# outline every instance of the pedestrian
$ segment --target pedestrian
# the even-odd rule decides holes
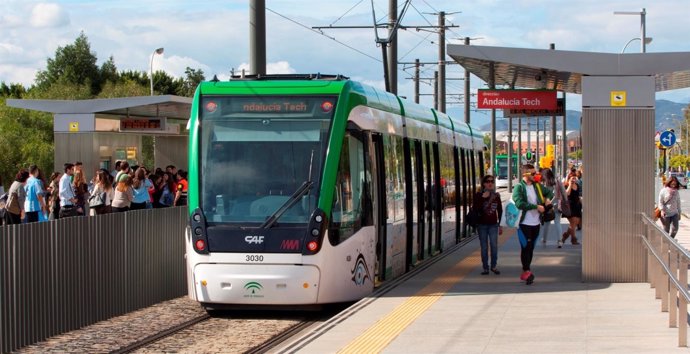
[[[150,201],[149,189],[154,187],[151,182],[146,176],[146,171],[144,167],[138,167],[135,173],[132,184],[133,190],[133,194],[134,198],[131,204],[131,210],[137,210],[146,209],[147,205]]]
[[[570,177],[566,193],[570,208],[570,216],[568,217],[569,227],[567,231],[563,234],[559,244],[560,247],[570,236],[572,245],[580,245],[576,236],[576,231],[582,216],[582,204],[580,191],[581,191],[577,176],[574,175]]]
[[[562,228],[560,220],[563,214],[564,206],[567,212],[564,214],[569,215],[569,205],[567,204],[566,193],[564,186],[554,174],[552,170],[548,168],[544,168],[541,173],[542,177],[542,187],[551,191],[554,196],[550,203],[553,205],[555,217],[553,221],[553,225],[556,231],[556,239],[560,240],[562,232]],[[552,223],[550,222],[545,222],[541,231],[542,244],[546,244],[549,233]]]
[[[114,180],[117,182],[115,183],[119,183],[120,179],[120,176],[123,174],[129,174],[131,171],[131,169],[128,162],[126,161],[122,161],[120,165],[120,169],[118,173],[116,175]]]
[[[109,171],[102,169],[97,171],[95,176],[94,187],[91,193],[91,196],[99,195],[100,194],[105,193],[104,205],[92,208],[90,208],[90,216],[106,214],[111,212],[111,206],[112,200],[114,196],[114,191],[111,184],[110,180]]]
[[[174,206],[183,206],[187,205],[188,182],[186,181],[187,173],[181,169],[177,171],[176,180],[177,178],[177,185],[175,197],[174,202]]]
[[[112,212],[122,212],[130,210],[131,203],[134,197],[133,193],[132,184],[132,180],[128,174],[124,173],[119,176],[112,203]]]
[[[48,220],[55,220],[59,218],[60,203],[59,194],[59,177],[62,175],[58,172],[53,172],[50,177],[49,184],[47,188],[48,194],[47,193],[48,207],[49,211]]]
[[[160,187],[162,191],[159,201],[159,207],[169,207],[173,206],[176,192],[177,190],[177,183],[175,180],[175,176],[168,172],[165,172],[162,178]]]
[[[120,169],[122,161],[118,160],[117,159],[114,165],[114,170],[110,172],[111,176],[111,177],[115,178],[118,174],[120,171]]]
[[[45,194],[41,180],[38,179],[39,173],[39,169],[35,164],[29,167],[29,176],[24,187],[26,195],[25,199],[24,208],[27,223],[35,222],[39,222],[39,213],[43,213],[47,212],[47,206],[44,198]]]
[[[500,223],[503,211],[500,194],[496,192],[495,185],[495,178],[491,175],[485,175],[482,179],[482,190],[475,194],[472,206],[473,210],[479,211],[480,216],[477,228],[479,236],[482,263],[483,267],[482,275],[488,275],[490,271],[497,275],[501,273],[497,268],[497,240],[498,234],[502,234],[502,230]],[[491,251],[490,266],[489,263],[488,250],[490,246]]]
[[[60,202],[59,219],[76,216],[78,211],[76,206],[77,200],[75,192],[72,186],[71,180],[74,173],[74,165],[71,163],[64,163],[64,173],[60,179],[59,184],[59,196]]]
[[[661,212],[661,219],[665,232],[669,234],[674,239],[678,231],[681,214],[681,203],[679,191],[679,182],[675,176],[671,176],[667,181],[664,188],[660,192],[658,198],[658,207]],[[671,226],[673,227],[671,232]]]
[[[15,177],[15,180],[10,187],[8,191],[8,197],[5,212],[5,224],[9,225],[16,224],[21,224],[22,220],[24,217],[24,209],[26,194],[24,187],[30,175],[28,171],[21,169]]]
[[[552,192],[534,181],[536,170],[532,164],[526,164],[522,166],[522,179],[515,187],[512,194],[512,198],[516,206],[521,212],[518,234],[521,247],[521,260],[523,272],[520,277],[528,285],[532,284],[535,277],[531,270],[531,265],[535,243],[539,235],[540,223],[540,214],[545,212],[546,206],[550,205],[550,201],[553,197]]]
[[[77,200],[75,204],[77,208],[77,215],[81,216],[86,215],[86,210],[87,200],[89,195],[88,186],[83,170],[77,170],[75,165],[75,171],[73,175],[73,189]]]

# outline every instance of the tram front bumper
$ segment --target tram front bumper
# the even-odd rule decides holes
[[[318,267],[306,265],[275,265],[253,264],[198,264],[194,269],[194,284],[197,300],[203,303],[233,304],[270,305],[291,305],[312,304],[316,303],[318,292],[320,273]]]

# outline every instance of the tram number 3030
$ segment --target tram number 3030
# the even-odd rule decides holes
[[[250,262],[263,262],[264,260],[264,256],[262,255],[246,255],[245,261]]]

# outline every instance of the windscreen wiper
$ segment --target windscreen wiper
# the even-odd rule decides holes
[[[279,218],[291,207],[296,204],[300,197],[301,197],[309,191],[313,183],[312,181],[304,181],[302,185],[296,190],[286,202],[271,215],[270,215],[262,225],[260,225],[260,228],[268,228],[272,227]]]

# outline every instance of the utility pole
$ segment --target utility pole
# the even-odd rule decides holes
[[[439,37],[439,52],[438,64],[439,78],[438,83],[439,87],[438,90],[438,106],[440,111],[444,113],[446,112],[446,83],[445,56],[446,52],[445,43],[445,12],[441,11],[438,15]]]
[[[496,155],[496,110],[491,108],[491,154],[490,171],[495,171]],[[488,84],[490,89],[495,89],[495,69],[494,64],[492,61],[489,65],[489,80]]]
[[[550,141],[554,146],[554,150],[555,150],[556,140],[556,135],[557,130],[556,123],[556,116],[555,114],[551,116],[550,125],[551,123],[550,136]],[[558,155],[554,156],[556,162],[553,164],[554,170],[554,175],[557,176],[556,169],[558,164],[557,161],[557,156]],[[550,43],[550,50],[555,50],[555,43]],[[557,88],[555,82],[554,85],[554,89],[556,89]]]
[[[464,99],[465,103],[464,108],[465,123],[470,124],[470,74],[469,70],[465,69],[464,72]],[[470,45],[470,38],[465,36],[464,41],[464,45]],[[509,179],[509,185],[513,182]],[[509,161],[511,158],[509,154],[509,156]],[[512,130],[511,133],[512,135]],[[511,144],[512,146],[512,141]]]
[[[261,75],[266,75],[266,42],[265,19],[265,0],[250,0],[250,74]]]
[[[437,110],[438,110],[439,107],[438,106],[439,101],[438,98],[438,87],[439,87],[438,83],[438,79],[439,75],[438,71],[434,71],[434,85],[433,83],[434,90],[433,97],[434,105],[434,109]]]
[[[397,10],[397,0],[389,0],[389,19],[388,30],[389,28],[388,37],[389,41],[388,52],[388,76],[390,92],[397,95],[398,89],[397,70],[398,50],[397,31],[396,27],[398,18]]]
[[[414,102],[418,104],[420,100],[419,82],[420,78],[420,63],[419,59],[415,59],[415,66],[414,87]]]

